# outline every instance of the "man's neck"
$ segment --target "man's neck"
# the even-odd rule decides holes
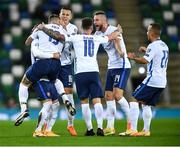
[[[54,24],[59,25],[59,23],[57,22],[53,22],[53,21],[48,24]]]
[[[154,38],[150,41],[153,42],[161,39],[159,38],[161,37],[155,37],[157,38]]]
[[[83,30],[82,34],[89,35],[91,35],[92,31],[90,30]]]
[[[66,30],[67,30],[67,25],[68,27],[69,22],[67,23],[61,24],[62,27]]]

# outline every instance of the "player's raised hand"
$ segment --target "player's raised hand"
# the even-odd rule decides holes
[[[121,35],[123,32],[123,30],[120,24],[118,24],[117,27],[117,29]]]
[[[134,59],[136,57],[135,53],[129,52],[127,55],[128,58],[130,59]]]
[[[142,52],[145,53],[147,49],[146,47],[142,46],[138,49],[141,53]]]
[[[38,31],[39,30],[42,30],[45,26],[44,22],[43,22],[37,26]]]

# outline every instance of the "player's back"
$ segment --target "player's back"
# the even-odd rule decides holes
[[[160,40],[157,40],[153,42],[147,47],[147,51],[145,55],[145,58],[149,59],[150,62],[148,63],[147,68],[147,82],[149,86],[161,87],[164,88],[166,84],[167,81],[166,76],[167,66],[168,62],[169,50],[167,46],[164,42]],[[149,78],[149,82],[148,80]]]
[[[34,32],[31,35],[32,38],[34,39],[38,39],[39,43],[39,50],[43,51],[44,52],[48,52],[52,53],[57,52],[61,52],[63,47],[63,44],[59,41],[54,39],[43,32],[44,31],[39,30]],[[44,25],[49,29],[53,29],[51,30],[56,31],[60,33],[62,29],[61,27],[56,24],[46,24],[48,25]]]
[[[75,55],[75,63],[76,73],[84,72],[88,72],[99,71],[99,69],[97,61],[97,54],[99,46],[102,43],[107,43],[108,41],[108,37],[104,37],[95,35],[82,35],[78,34],[80,35],[71,35],[70,37],[66,37],[66,40],[72,41],[74,47]]]

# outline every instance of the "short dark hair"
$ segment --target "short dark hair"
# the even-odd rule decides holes
[[[72,10],[70,6],[68,5],[64,6],[63,6],[60,11],[63,9],[68,10],[72,12]]]
[[[160,36],[161,32],[162,29],[160,24],[158,23],[151,23],[150,25],[152,30],[155,35]]]
[[[86,30],[92,27],[93,26],[93,22],[92,18],[88,17],[86,17],[82,19],[82,28]]]
[[[48,21],[48,22],[52,21],[54,19],[59,19],[59,16],[56,14],[51,14],[50,16],[49,14]]]
[[[93,14],[93,16],[98,15],[105,15],[106,17],[106,15],[105,11],[99,10],[100,11],[95,11]]]

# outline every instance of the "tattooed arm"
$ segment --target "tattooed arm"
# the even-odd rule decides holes
[[[54,39],[61,41],[65,41],[65,36],[61,34],[58,32],[52,30],[45,27],[44,23],[42,23],[37,26],[38,30],[41,30],[49,36],[53,38]]]

